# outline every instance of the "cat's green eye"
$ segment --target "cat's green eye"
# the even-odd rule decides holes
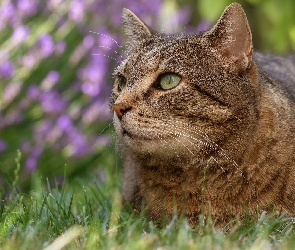
[[[117,78],[117,84],[118,82],[117,87],[118,92],[121,92],[126,86],[127,80],[124,76],[120,75],[118,75]]]
[[[167,73],[169,74],[165,74],[160,78],[159,83],[160,87],[164,90],[172,89],[173,88],[179,84],[181,80],[181,77],[179,75],[172,73]]]

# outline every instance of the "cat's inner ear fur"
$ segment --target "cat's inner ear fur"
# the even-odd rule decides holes
[[[236,70],[244,70],[250,66],[252,61],[253,46],[252,41],[252,36],[246,15],[241,5],[237,3],[233,3],[227,7],[220,18],[216,24],[208,33],[211,45],[212,46],[217,49],[218,53],[228,62],[232,62]]]
[[[128,9],[124,8],[123,11],[123,29],[125,37],[125,46],[126,52],[127,54],[131,54],[132,52],[136,47],[150,36],[152,35],[152,34],[148,26],[141,20],[132,12]]]

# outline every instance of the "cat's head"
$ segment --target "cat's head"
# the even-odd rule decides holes
[[[134,14],[129,10],[123,9],[124,27],[128,57],[114,72],[115,82],[111,99],[111,104],[114,110],[114,125],[117,134],[126,147],[135,153],[163,158],[195,156],[205,160],[218,149],[217,148],[240,130],[246,128],[256,114],[257,87],[255,78],[251,72],[253,68],[252,54],[253,50],[251,34],[246,16],[240,4],[235,3],[228,6],[215,26],[207,32],[200,34],[192,35],[159,33],[152,30]]]

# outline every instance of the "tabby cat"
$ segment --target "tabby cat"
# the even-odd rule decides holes
[[[126,202],[130,202],[137,211],[144,206],[152,220],[160,220],[163,214],[171,217],[175,211],[187,217],[191,225],[197,222],[200,213],[211,214],[214,219],[224,222],[247,211],[251,213],[263,210],[285,211],[295,215],[295,55],[283,57],[253,53],[252,36],[244,10],[239,4],[233,3],[227,7],[215,26],[205,33],[193,35],[177,34],[164,34],[152,30],[127,8],[123,10],[124,29],[126,38],[126,50],[128,57],[114,72],[115,82],[111,98],[111,104],[114,111],[113,122],[124,159],[123,186],[123,197]]]

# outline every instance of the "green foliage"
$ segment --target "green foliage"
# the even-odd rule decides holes
[[[214,24],[220,16],[226,6],[233,2],[239,2],[245,10],[250,24],[253,35],[254,45],[256,49],[275,53],[286,53],[294,50],[295,46],[295,1],[291,0],[242,0],[238,1],[226,0],[178,0],[180,5],[189,5],[192,13],[192,18],[191,20],[192,24],[196,24],[202,20],[207,20]]]
[[[118,152],[113,143],[109,146],[95,145],[95,153],[78,158],[72,157],[69,147],[65,147],[58,151],[49,144],[51,133],[47,138],[48,142],[38,161],[38,169],[29,173],[24,168],[25,160],[30,152],[18,152],[15,157],[15,150],[20,147],[23,141],[29,140],[35,136],[35,131],[44,119],[52,119],[55,126],[56,118],[50,114],[45,114],[39,102],[34,102],[27,97],[27,91],[32,84],[40,85],[50,71],[54,70],[60,72],[60,79],[56,89],[67,100],[71,100],[66,111],[74,115],[77,110],[82,113],[72,123],[88,137],[92,135],[100,136],[102,132],[110,135],[113,131],[108,121],[97,119],[90,125],[81,124],[84,111],[91,105],[92,98],[72,88],[77,78],[77,70],[86,65],[83,55],[75,61],[74,58],[88,29],[82,29],[74,22],[69,20],[61,27],[56,15],[64,8],[58,8],[53,15],[43,16],[39,13],[28,20],[26,24],[31,30],[29,39],[17,46],[10,42],[13,32],[11,27],[1,30],[0,48],[10,52],[9,59],[16,63],[17,68],[12,78],[7,80],[0,79],[0,106],[3,117],[17,111],[23,115],[23,121],[8,126],[0,132],[0,138],[8,142],[6,151],[1,152],[0,167],[0,196],[0,249],[47,249],[60,249],[64,246],[68,249],[237,249],[292,249],[295,244],[295,233],[293,227],[293,220],[282,215],[262,213],[258,218],[249,216],[242,221],[237,218],[222,229],[214,229],[214,223],[209,219],[204,223],[204,218],[200,216],[201,223],[193,229],[189,227],[186,219],[175,216],[167,226],[160,228],[146,219],[144,215],[136,215],[132,210],[121,206],[120,187],[120,164],[117,156]],[[247,14],[253,35],[255,48],[264,51],[286,53],[295,48],[295,0],[242,0],[241,3]],[[214,24],[221,14],[224,8],[233,1],[227,0],[176,0],[179,6],[188,5],[191,15],[189,25],[196,25],[203,20],[207,20]],[[46,33],[50,34],[55,43],[63,41],[68,45],[62,55],[54,55],[44,58],[34,67],[27,69],[19,64],[19,59],[27,55],[37,42],[41,35]],[[5,87],[15,81],[22,81],[19,95],[8,104],[1,100]],[[30,102],[30,106],[20,111],[22,101]],[[86,49],[83,53],[89,57],[92,51]],[[111,72],[113,67],[107,67],[107,71]],[[59,17],[63,18],[64,12]]]
[[[291,249],[295,242],[295,233],[293,227],[293,220],[282,215],[268,214],[264,212],[257,216],[246,216],[242,222],[238,217],[223,228],[215,228],[209,217],[204,223],[200,215],[200,224],[193,228],[189,227],[187,220],[183,218],[178,218],[176,214],[167,225],[161,228],[149,221],[142,215],[135,214],[132,210],[121,206],[121,199],[118,188],[118,181],[110,177],[104,182],[99,182],[94,178],[88,180],[77,178],[71,182],[64,182],[62,185],[43,180],[36,172],[32,179],[34,189],[31,190],[29,195],[16,193],[5,198],[5,193],[1,193],[2,199],[0,206],[0,241],[1,249],[31,249],[33,245],[35,249],[139,249],[156,249],[160,248],[169,249]]]

